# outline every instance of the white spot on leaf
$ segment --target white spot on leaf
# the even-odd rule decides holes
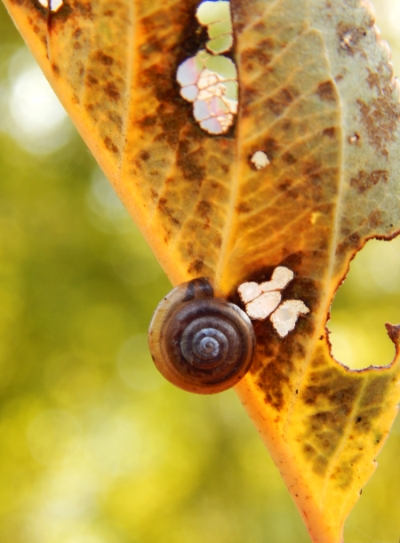
[[[269,316],[278,306],[281,300],[281,295],[278,291],[269,292],[263,293],[255,299],[246,305],[246,312],[251,319],[258,320],[263,320]]]
[[[281,292],[294,277],[293,271],[285,267],[281,266],[275,268],[270,281],[264,282],[259,284],[255,282],[247,282],[239,286],[238,291],[240,297],[246,307],[246,312],[251,319],[256,320],[263,320],[270,316],[271,321],[276,331],[281,337],[285,337],[289,332],[293,330],[300,314],[306,314],[310,311],[305,304],[300,300],[288,300],[279,305],[281,301]]]
[[[340,47],[345,50],[347,50],[351,48],[352,44],[353,36],[351,32],[352,31],[347,31],[342,37],[340,41]]]
[[[246,303],[250,302],[262,294],[268,292],[284,289],[294,276],[292,270],[282,266],[275,268],[270,281],[264,282],[259,284],[255,282],[251,282],[243,283],[238,289],[239,294],[243,302]]]
[[[357,144],[360,139],[360,136],[358,134],[354,134],[349,137],[349,143],[355,145],[353,144]]]
[[[253,155],[250,160],[253,163],[257,170],[260,170],[264,168],[270,164],[270,161],[266,153],[262,151],[258,151],[253,154]]]
[[[275,268],[270,281],[261,283],[261,287],[264,292],[274,290],[281,290],[285,288],[292,279],[293,279],[294,275],[293,271],[285,267],[282,266]]]
[[[281,337],[285,337],[290,331],[294,330],[299,315],[309,313],[309,309],[301,300],[288,300],[283,302],[271,316],[271,321],[275,329]]]
[[[58,11],[63,4],[63,0],[39,0],[39,3],[44,7],[48,9],[53,12],[54,12]]]
[[[255,282],[248,282],[243,284],[238,288],[238,292],[243,302],[247,304],[262,294],[261,286]]]

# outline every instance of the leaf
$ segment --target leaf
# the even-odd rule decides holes
[[[278,265],[292,270],[295,276],[283,293],[285,299],[301,300],[311,312],[300,317],[294,331],[282,339],[268,320],[256,321],[257,354],[251,371],[236,389],[266,443],[304,519],[314,543],[340,543],[343,523],[375,467],[375,458],[389,432],[399,399],[399,327],[387,325],[389,336],[396,345],[396,356],[390,367],[351,371],[332,358],[326,327],[330,305],[354,255],[372,237],[390,239],[400,231],[400,200],[399,196],[400,118],[399,91],[393,80],[387,52],[376,33],[369,7],[356,0],[322,2],[299,0],[231,1],[240,102],[236,123],[223,135],[214,137],[201,128],[192,115],[192,104],[182,98],[176,76],[178,67],[205,46],[195,14],[198,1],[67,1],[54,13],[29,0],[5,0],[7,8],[83,137],[143,232],[174,284],[202,275],[211,277],[224,294],[240,304],[237,289],[243,282],[267,283]]]

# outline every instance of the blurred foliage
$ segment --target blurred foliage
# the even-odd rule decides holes
[[[36,69],[3,7],[0,8],[0,479],[0,541],[15,543],[192,543],[287,542],[305,543],[309,541],[301,520],[262,443],[232,390],[214,397],[195,397],[172,387],[158,375],[147,352],[146,331],[154,307],[171,286],[69,121],[35,93]],[[350,274],[335,301],[331,327],[334,352],[338,359],[354,366],[389,362],[393,353],[382,323],[400,321],[400,242],[370,242],[353,263]],[[346,543],[397,542],[400,535],[400,497],[398,492],[400,443],[400,424],[398,420],[379,460],[380,466],[347,524]],[[400,11],[397,0],[381,0],[378,22],[390,40],[400,72],[400,41],[392,22]],[[25,90],[27,108],[17,109]],[[31,113],[30,125],[22,123]]]

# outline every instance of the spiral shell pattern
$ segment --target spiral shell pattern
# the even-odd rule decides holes
[[[156,366],[166,379],[182,389],[192,392],[206,394],[219,392],[227,389],[238,383],[250,368],[255,346],[255,337],[252,324],[247,315],[237,306],[221,298],[216,298],[211,284],[206,278],[199,278],[179,286],[172,290],[157,307],[149,329],[149,347]]]

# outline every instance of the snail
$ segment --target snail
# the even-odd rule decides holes
[[[252,324],[248,316],[237,306],[221,298],[216,298],[211,284],[206,278],[199,278],[184,283],[173,289],[158,305],[151,322],[148,335],[150,352],[157,368],[167,380],[184,390],[201,394],[210,394],[223,391],[237,384],[244,376],[251,366],[255,345],[255,336]]]

